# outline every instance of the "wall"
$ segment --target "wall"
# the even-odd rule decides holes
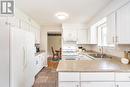
[[[113,12],[121,7],[127,3],[130,2],[130,0],[113,0],[107,7],[106,5],[106,9],[105,7],[101,12],[97,13],[97,15],[88,23],[88,27],[89,27],[93,24],[94,24],[100,20],[101,19]],[[113,56],[123,57],[124,55],[123,56],[123,51],[127,49],[130,49],[130,45],[118,45],[114,48],[104,48],[104,52],[108,54],[115,55]],[[97,51],[99,51],[97,45],[90,45],[91,49]]]
[[[62,37],[60,36],[48,36],[48,55],[52,55],[52,52],[51,47],[55,48],[53,49],[56,50],[57,50],[61,48],[61,41]]]
[[[48,41],[47,36],[48,31],[49,32],[61,32],[62,34],[62,26],[60,25],[44,25],[42,26],[41,27],[41,38],[40,42],[42,42],[40,44],[41,50],[45,50],[47,54]]]

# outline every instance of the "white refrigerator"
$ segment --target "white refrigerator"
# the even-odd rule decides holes
[[[35,40],[35,35],[34,37],[33,33],[25,31],[24,30],[13,27],[8,26],[10,25],[4,24],[0,24],[0,86],[3,87],[32,87],[34,80],[34,62],[35,46],[34,48]]]

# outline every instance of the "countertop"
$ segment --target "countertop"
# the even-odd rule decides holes
[[[125,65],[121,63],[119,58],[114,58],[113,56],[110,60],[110,58],[93,60],[61,60],[58,65],[57,70],[59,72],[126,72],[128,71],[129,73],[130,69],[130,64],[126,65]]]

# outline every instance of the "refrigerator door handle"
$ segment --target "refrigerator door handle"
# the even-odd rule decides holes
[[[26,50],[24,46],[23,48],[23,71],[26,67],[26,58],[27,54],[26,56]]]

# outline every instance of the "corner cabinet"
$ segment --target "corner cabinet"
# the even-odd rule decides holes
[[[120,44],[130,44],[130,37],[129,39],[130,35],[130,23],[129,25],[130,21],[130,3],[128,3],[128,4],[124,6],[118,10],[117,11],[117,43]]]

